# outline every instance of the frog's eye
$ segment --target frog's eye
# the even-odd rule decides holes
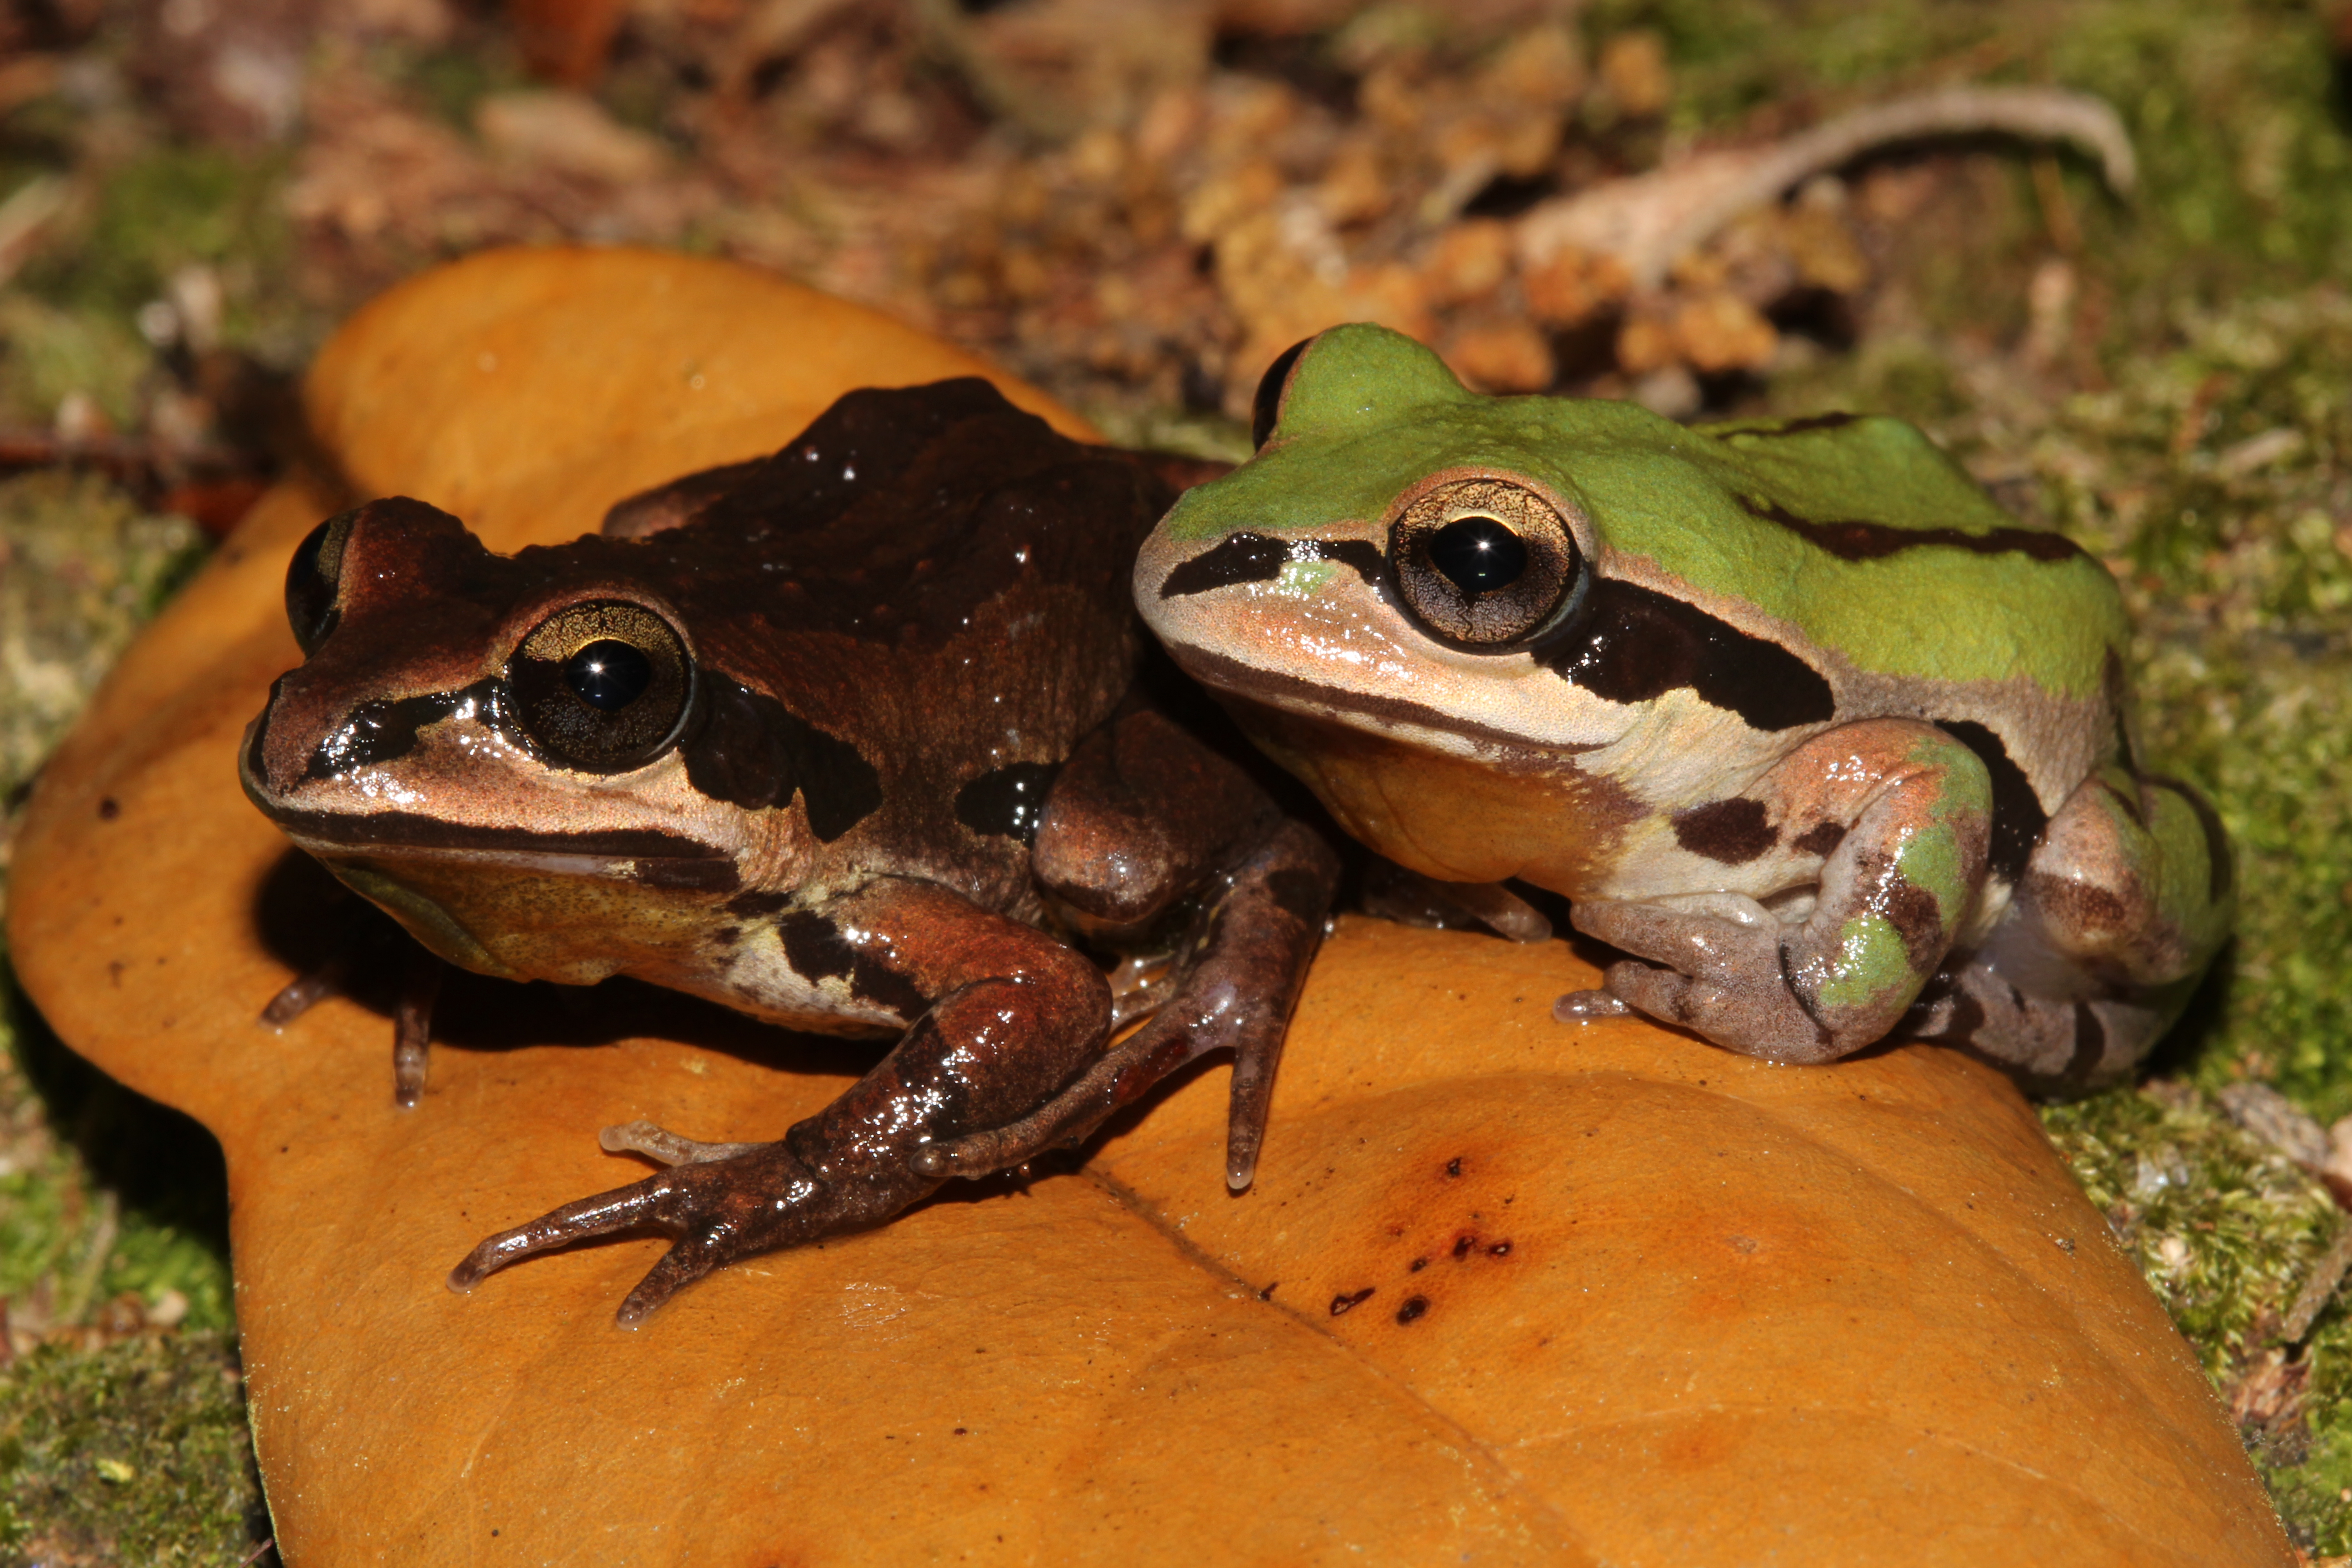
[[[1412,615],[1443,640],[1488,648],[1514,643],[1549,624],[1578,584],[1580,559],[1569,525],[1554,505],[1528,488],[1502,479],[1475,479],[1438,487],[1409,504],[1391,527],[1389,553],[1400,595]]]
[[[596,601],[567,606],[542,622],[524,639],[509,666],[507,681],[521,727],[532,742],[563,764],[593,773],[614,773],[641,766],[669,747],[681,727],[692,692],[692,667],[683,641],[666,619],[642,605],[625,601]]]
[[[1300,341],[1285,351],[1273,361],[1261,379],[1253,398],[1252,434],[1254,449],[1263,449],[1279,419],[1282,399],[1291,374],[1303,353],[1313,341],[1311,337]]]
[[[297,546],[288,569],[284,591],[287,612],[296,640],[306,658],[316,652],[340,621],[339,580],[344,547],[358,511],[344,512],[316,526]]]

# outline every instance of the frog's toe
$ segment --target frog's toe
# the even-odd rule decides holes
[[[1694,977],[1634,961],[1612,963],[1605,975],[1608,992],[1651,1017],[1685,1027],[1719,1046],[1744,1055],[1786,1063],[1817,1063],[1835,1059],[1864,1041],[1841,1041],[1803,1008],[1782,977],[1775,956],[1758,967]]]
[[[671,1132],[648,1121],[640,1120],[625,1124],[603,1128],[598,1134],[599,1146],[608,1152],[635,1152],[667,1166],[709,1163],[753,1153],[762,1144],[699,1142]]]
[[[1605,989],[1594,988],[1565,993],[1554,1002],[1551,1012],[1555,1020],[1563,1023],[1590,1023],[1630,1016],[1634,1010],[1627,1003]]]
[[[476,1246],[447,1277],[450,1289],[467,1293],[494,1272],[543,1252],[579,1241],[658,1224],[657,1205],[663,1194],[656,1188],[665,1178],[655,1178],[565,1205],[525,1224],[491,1236]]]
[[[751,1145],[743,1152],[723,1155],[697,1153],[726,1146],[696,1144],[648,1126],[616,1129],[624,1146],[661,1158],[678,1157],[671,1169],[625,1187],[576,1201],[481,1242],[451,1271],[449,1288],[466,1292],[496,1271],[542,1252],[623,1232],[651,1229],[668,1234],[675,1243],[625,1300],[615,1320],[633,1328],[680,1289],[726,1262],[873,1224],[898,1212],[936,1184],[911,1178],[824,1181],[782,1143]]]

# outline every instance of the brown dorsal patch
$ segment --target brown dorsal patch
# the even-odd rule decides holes
[[[1817,521],[1801,517],[1778,502],[1759,496],[1741,494],[1735,499],[1750,515],[1782,526],[1829,553],[1848,562],[1882,559],[1911,549],[1936,546],[1956,548],[1980,554],[2021,553],[2038,562],[2059,563],[2084,555],[2080,547],[2063,535],[2041,529],[2004,526],[1976,533],[1954,528],[1905,528],[1866,520]]]

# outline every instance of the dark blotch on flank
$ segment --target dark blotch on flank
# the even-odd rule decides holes
[[[813,982],[847,975],[852,994],[910,1019],[924,1011],[927,1002],[916,986],[902,974],[872,957],[860,952],[842,936],[836,923],[810,910],[795,910],[781,916],[776,925],[787,962],[795,972]]]
[[[1430,1304],[1427,1298],[1416,1295],[1408,1299],[1398,1310],[1395,1320],[1399,1324],[1409,1324],[1420,1319],[1427,1313]]]
[[[2049,531],[2012,527],[1973,533],[1952,528],[1898,528],[1885,523],[1857,520],[1820,521],[1801,517],[1779,503],[1757,496],[1740,495],[1735,499],[1749,514],[1789,529],[1825,552],[1847,562],[1880,559],[1911,549],[1933,546],[1954,547],[1979,554],[2021,553],[2042,563],[2063,562],[2084,554],[2081,548],[2063,535]]]
[[[1985,765],[1991,783],[1992,814],[1987,864],[1992,873],[2013,884],[2018,880],[2047,826],[2048,816],[2024,773],[2009,754],[2000,737],[1982,724],[1965,721],[1936,721],[1937,725],[1969,749]]]
[[[813,833],[822,841],[835,841],[883,804],[883,793],[877,771],[855,747],[799,719],[772,697],[719,677],[708,679],[706,720],[683,749],[689,784],[703,795],[751,809],[783,807],[799,793]]]
[[[973,778],[959,791],[953,805],[958,820],[975,833],[1016,838],[1024,845],[1034,846],[1052,784],[1059,770],[1059,763],[1022,763],[1006,765]]]
[[[1726,865],[1741,865],[1759,858],[1777,843],[1777,835],[1768,822],[1766,807],[1761,801],[1737,797],[1713,802],[1673,814],[1671,821],[1677,842],[1683,849]]]
[[[853,996],[888,1009],[911,1022],[928,1009],[929,1000],[906,975],[874,958],[860,953],[854,965],[850,982]]]
[[[1843,825],[1824,820],[1791,842],[1791,848],[1802,853],[1825,858],[1838,848],[1848,830]]]
[[[1366,584],[1377,585],[1385,571],[1385,561],[1378,548],[1367,541],[1277,537],[1254,532],[1242,532],[1229,536],[1209,551],[1176,566],[1163,581],[1159,593],[1163,600],[1241,584],[1273,580],[1292,561],[1333,561],[1350,566]]]
[[[725,907],[728,913],[741,918],[756,918],[777,913],[785,908],[790,901],[789,895],[772,891],[749,891],[730,900]]]
[[[1635,584],[1604,578],[1596,584],[1571,632],[1531,651],[1537,663],[1604,700],[1628,704],[1651,701],[1676,689],[1689,689],[1706,703],[1731,711],[1757,730],[1771,731],[1832,720],[1835,713],[1834,696],[1825,678],[1790,651],[1771,642],[1750,636],[1688,604]]]
[[[834,921],[804,910],[784,914],[776,923],[787,962],[795,973],[812,982],[850,974],[857,954],[841,936]]]

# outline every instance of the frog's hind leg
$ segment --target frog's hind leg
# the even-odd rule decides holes
[[[2235,901],[2229,845],[2209,805],[2185,784],[2113,766],[2080,786],[2049,823],[2004,913],[1985,942],[1915,1010],[1910,1035],[1971,1048],[2017,1071],[2032,1087],[2049,1092],[2076,1092],[2126,1073],[2174,1022],[2228,932]]]
[[[605,1130],[604,1147],[644,1153],[671,1167],[643,1181],[564,1205],[481,1242],[453,1270],[448,1283],[462,1292],[513,1262],[586,1239],[646,1228],[668,1233],[674,1244],[624,1301],[617,1321],[632,1328],[682,1287],[730,1260],[883,1222],[936,1189],[941,1179],[919,1168],[919,1155],[932,1142],[1008,1122],[1045,1100],[1099,1051],[1109,1028],[1110,992],[1100,972],[1084,954],[1030,926],[977,907],[944,887],[908,879],[879,879],[856,892],[793,914],[804,942],[840,963],[835,973],[877,995],[898,995],[913,1024],[887,1057],[838,1099],[771,1143],[701,1144],[643,1123]]]

